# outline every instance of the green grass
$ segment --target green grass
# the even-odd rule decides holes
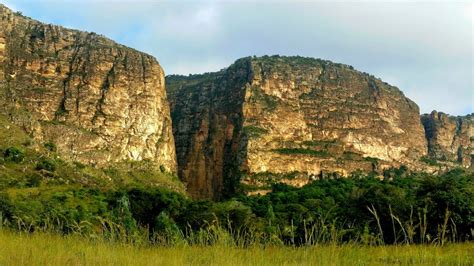
[[[334,245],[303,247],[260,247],[238,248],[224,245],[206,246],[189,246],[167,247],[113,243],[96,240],[89,240],[76,236],[62,236],[45,233],[23,234],[0,231],[0,265],[472,265],[474,261],[474,243],[450,244],[443,246],[424,246],[420,245],[404,246],[382,246]]]

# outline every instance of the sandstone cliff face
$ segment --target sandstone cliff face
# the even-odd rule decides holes
[[[152,57],[121,45],[94,33],[87,33],[51,25],[47,25],[14,13],[0,4],[0,100],[3,113],[9,114],[13,121],[21,125],[39,141],[56,143],[59,151],[65,158],[91,164],[101,165],[122,160],[151,160],[163,166],[169,171],[176,171],[175,151],[164,81],[164,73],[157,61]]]
[[[419,167],[419,158],[427,154],[427,145],[420,119],[418,106],[403,95],[401,91],[369,75],[356,71],[352,67],[321,60],[297,57],[262,57],[241,59],[229,68],[216,73],[186,77],[168,77],[167,84],[172,108],[173,128],[175,135],[180,177],[188,183],[188,188],[195,197],[218,197],[232,190],[239,183],[248,191],[263,191],[275,182],[284,182],[296,186],[300,186],[334,172],[344,176],[357,171],[368,172],[404,164],[414,168]]]
[[[245,87],[250,73],[249,62],[240,60],[226,70],[221,72],[195,76],[188,78],[177,76],[167,76],[168,92],[172,111],[173,125],[179,169],[178,174],[182,181],[186,183],[188,193],[194,198],[208,198],[219,199],[223,193],[233,193],[240,163],[245,159],[245,146],[245,142],[242,138],[242,127],[243,123],[242,108],[244,103]]]
[[[421,116],[421,120],[425,128],[426,137],[428,141],[428,150],[431,157],[442,162],[451,162],[458,163],[467,168],[472,166],[474,158],[474,119],[472,114],[465,116],[455,117],[439,112],[434,111],[430,114],[425,114]]]

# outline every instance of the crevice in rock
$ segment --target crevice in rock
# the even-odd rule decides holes
[[[81,48],[79,32],[78,34],[77,32],[74,38],[74,43],[72,55],[69,64],[68,72],[65,74],[67,75],[63,82],[63,94],[61,99],[60,104],[56,112],[55,113],[55,120],[58,120],[68,112],[66,108],[66,103],[68,96],[68,91],[70,84],[72,78],[74,74],[74,70],[73,70],[75,62]]]

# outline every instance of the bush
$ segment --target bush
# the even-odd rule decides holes
[[[39,170],[44,170],[49,172],[53,172],[56,170],[56,166],[54,162],[50,160],[43,158],[37,164],[35,168],[36,170],[41,171]]]
[[[40,184],[42,180],[42,176],[38,174],[34,173],[30,175],[26,178],[27,180],[26,186],[27,185],[29,187],[38,187]]]
[[[22,151],[15,147],[10,147],[5,150],[4,155],[6,161],[10,161],[18,163],[22,162],[24,158],[24,154]]]
[[[108,239],[130,241],[145,236],[153,243],[171,245],[183,242],[191,244],[235,243],[239,245],[266,244],[274,245],[281,244],[296,245],[334,243],[364,243],[368,244],[395,243],[428,243],[441,244],[447,241],[472,241],[474,224],[474,177],[472,173],[461,170],[452,171],[438,176],[427,174],[407,174],[405,167],[391,171],[392,179],[381,181],[375,178],[319,180],[298,189],[284,184],[274,184],[272,192],[264,196],[242,196],[222,202],[194,201],[180,194],[163,189],[148,187],[130,188],[113,191],[71,188],[50,192],[38,188],[39,193],[27,193],[19,196],[20,190],[10,199],[8,195],[0,193],[0,210],[16,229],[29,231],[42,228],[49,221],[54,221],[49,229],[65,233],[102,234]],[[19,228],[14,219],[24,222],[29,226]],[[30,185],[38,184],[39,179],[31,178]]]
[[[162,165],[160,165],[159,168],[161,173],[166,173],[167,172],[165,167]]]
[[[421,157],[420,161],[421,161],[429,165],[434,166],[438,166],[440,165],[437,160],[434,159],[426,156],[422,156],[424,157]]]
[[[156,220],[154,228],[154,241],[161,244],[170,245],[176,244],[182,239],[182,235],[181,231],[173,219],[168,215],[166,211],[162,211],[155,219]]]
[[[56,145],[52,142],[48,142],[44,144],[44,146],[48,151],[52,152],[56,152],[57,150],[57,149]]]
[[[263,135],[268,133],[268,130],[265,129],[257,126],[250,125],[248,126],[244,126],[243,129],[244,134],[246,134],[248,138],[258,138],[262,136]]]

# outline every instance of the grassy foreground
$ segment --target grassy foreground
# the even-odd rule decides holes
[[[5,231],[0,231],[0,265],[382,265],[407,265],[474,265],[474,243],[452,244],[442,246],[423,246],[419,245],[405,246],[384,246],[374,247],[349,245],[335,246],[329,245],[297,248],[287,247],[275,247],[261,248],[257,247],[245,249],[221,246],[201,247],[191,247],[187,246],[170,248],[162,247],[139,247],[126,244],[116,244],[99,241],[93,241],[74,236],[60,236],[46,233],[22,234]]]

